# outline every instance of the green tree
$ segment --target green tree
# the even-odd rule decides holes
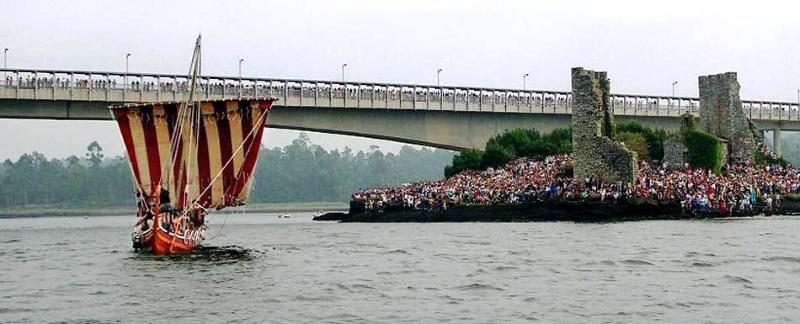
[[[481,164],[483,157],[483,151],[474,149],[468,149],[462,151],[458,154],[454,156],[453,155],[452,164],[445,167],[445,177],[449,177],[465,170],[478,170],[481,168]]]
[[[417,149],[405,145],[398,153],[383,153],[376,147],[367,152],[354,152],[348,148],[330,151],[312,143],[306,134],[302,134],[290,144],[283,147],[261,148],[261,156],[255,170],[253,189],[250,196],[250,202],[346,201],[351,193],[360,188],[379,185],[392,185],[419,180],[441,178],[441,170],[454,155],[450,151],[425,148]],[[7,160],[0,164],[0,180],[4,185],[0,187],[0,207],[16,207],[29,205],[72,206],[105,205],[131,205],[133,190],[131,171],[127,159],[123,157],[105,158],[99,145],[90,144],[85,155],[68,157],[64,159],[49,159],[37,152],[22,155],[15,161]]]
[[[694,129],[684,131],[684,143],[687,147],[689,164],[695,168],[704,168],[712,170],[716,173],[720,172],[723,163],[722,158],[722,142],[714,136]]]
[[[655,130],[643,125],[639,122],[631,120],[618,124],[616,128],[618,133],[617,140],[623,141],[619,138],[619,134],[627,133],[632,134],[640,134],[646,142],[646,154],[640,154],[639,156],[648,160],[659,160],[663,159],[663,141],[667,134],[662,130]],[[631,135],[626,135],[629,140]]]
[[[651,160],[649,154],[649,146],[643,135],[639,133],[621,132],[617,134],[617,140],[623,142],[627,148],[637,153],[639,159],[647,160]]]
[[[88,145],[87,150],[86,156],[95,168],[99,166],[102,161],[104,157],[103,150],[101,146],[99,145],[97,141],[94,141]]]
[[[466,150],[453,157],[452,163],[445,168],[445,176],[448,177],[465,170],[478,170],[490,167],[498,167],[517,157],[541,157],[550,155],[572,153],[572,134],[570,128],[557,129],[546,135],[540,135],[536,130],[517,129],[509,130],[495,136],[488,141],[484,151],[474,150]]]

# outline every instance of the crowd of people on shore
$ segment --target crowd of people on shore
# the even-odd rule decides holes
[[[368,212],[381,212],[390,207],[396,207],[435,211],[454,206],[463,206],[535,203],[550,200],[620,202],[632,199],[650,199],[659,203],[679,205],[683,213],[691,215],[750,215],[757,211],[769,213],[779,208],[783,197],[788,194],[800,193],[800,172],[791,166],[769,165],[727,165],[718,175],[706,169],[693,169],[686,166],[675,168],[659,162],[640,162],[637,179],[632,183],[598,181],[594,179],[575,179],[571,177],[573,158],[568,155],[557,155],[542,159],[518,158],[500,168],[481,171],[466,171],[440,181],[424,181],[393,187],[362,189],[351,196],[352,202]]]

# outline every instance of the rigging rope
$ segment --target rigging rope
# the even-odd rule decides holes
[[[218,179],[222,174],[229,164],[233,161],[234,157],[243,147],[245,143],[259,128],[252,128],[248,135],[244,138],[235,151],[231,154],[231,158],[227,161],[212,179],[210,183],[201,192],[197,197],[198,198],[203,196],[212,186]],[[269,114],[265,111],[260,117],[256,124],[261,126],[262,120]],[[246,156],[250,153],[253,143],[251,143],[251,147],[243,154]]]

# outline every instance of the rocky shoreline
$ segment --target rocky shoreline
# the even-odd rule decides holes
[[[387,223],[398,222],[537,222],[560,221],[583,222],[612,222],[654,220],[668,220],[718,218],[723,216],[712,213],[701,215],[686,215],[677,204],[662,204],[653,200],[634,200],[618,203],[594,201],[564,201],[547,201],[530,204],[478,206],[459,206],[441,210],[416,210],[409,208],[389,208],[380,212],[365,212],[353,207],[347,213],[333,212],[314,217],[314,221],[365,222],[382,222]],[[771,213],[765,213],[759,208],[748,214],[735,213],[727,217],[743,217],[761,215],[800,215],[800,201],[785,200],[779,209]]]

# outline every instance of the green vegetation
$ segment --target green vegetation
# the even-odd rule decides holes
[[[613,118],[612,113],[608,110],[604,110],[602,121],[601,134],[606,137],[611,138],[615,138],[618,130],[612,118]]]
[[[452,164],[446,166],[444,171],[445,177],[449,177],[461,171],[466,170],[476,170],[480,169],[483,155],[483,151],[474,149],[469,149],[461,151],[459,154],[454,155],[452,159]]]
[[[452,163],[445,168],[445,178],[465,170],[481,170],[491,167],[501,166],[518,157],[536,157],[568,153],[572,153],[572,133],[570,128],[559,128],[548,134],[542,135],[535,130],[525,129],[513,129],[497,135],[488,141],[484,150],[466,150],[453,157]],[[661,130],[654,130],[635,121],[627,121],[616,126],[609,120],[604,120],[603,134],[614,134],[615,139],[625,143],[628,148],[637,152],[640,159],[649,160],[659,160],[663,158],[663,141],[666,136],[665,132]],[[571,174],[572,170],[564,170],[566,174]]]
[[[697,129],[695,117],[685,113],[682,117],[681,137],[688,151],[688,163],[695,168],[705,168],[713,171],[719,173],[723,164],[723,144],[722,140],[708,133],[703,132]]]
[[[570,129],[557,129],[546,135],[540,135],[537,131],[528,129],[513,129],[497,135],[488,141],[484,151],[478,150],[465,150],[454,156],[451,164],[445,168],[445,176],[449,177],[465,170],[480,170],[488,168],[502,166],[515,158],[525,156],[532,157],[568,153],[572,152],[572,134]]]
[[[395,185],[412,181],[441,178],[441,170],[453,156],[453,152],[423,148],[418,150],[406,145],[397,154],[381,152],[377,147],[372,147],[368,152],[345,150],[327,150],[317,145],[313,145],[305,134],[301,135],[286,147],[263,148],[256,172],[254,186],[250,196],[251,205],[260,203],[321,202],[348,201],[350,194],[360,188],[372,186]],[[0,164],[0,210],[28,208],[81,208],[89,206],[134,206],[132,181],[127,160],[121,157],[110,158],[103,156],[103,149],[96,143],[91,143],[85,153],[63,159],[49,159],[40,153],[25,154],[15,161],[7,160]]]
[[[688,163],[695,168],[707,168],[719,174],[723,161],[723,144],[721,140],[714,136],[694,129],[688,129],[683,132],[684,143],[688,150]]]
[[[663,141],[667,134],[662,130],[654,130],[635,121],[626,121],[616,126],[617,136],[617,140],[624,142],[628,148],[637,152],[640,159],[644,159],[648,161],[653,160],[662,160],[664,155],[663,146]],[[641,142],[642,139],[646,142],[644,146]]]
[[[639,159],[646,160],[651,160],[648,150],[649,146],[643,135],[638,133],[621,132],[617,136],[617,140],[624,143],[628,149],[636,152]]]

